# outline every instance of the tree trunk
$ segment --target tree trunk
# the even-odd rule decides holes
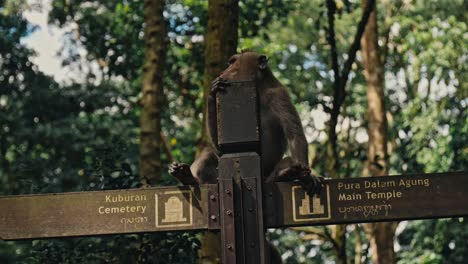
[[[238,41],[238,27],[239,13],[238,0],[208,0],[208,19],[207,32],[205,38],[205,53],[204,88],[205,102],[207,101],[207,97],[211,83],[226,68],[226,64],[230,56],[236,53]],[[202,137],[200,145],[198,146],[200,150],[211,143],[206,127],[207,126],[203,126]],[[205,104],[203,119],[204,124],[206,124],[207,110],[207,104]]]
[[[5,137],[0,137],[0,168],[7,177],[8,194],[9,193],[13,193],[15,188],[15,180],[12,172],[11,169],[10,163],[7,158],[7,149],[8,149],[7,145],[7,141],[6,137],[7,135],[3,136]]]
[[[334,239],[335,250],[337,255],[337,259],[336,263],[341,264],[347,264],[348,262],[346,248],[346,225],[335,225],[331,227],[333,231],[332,236],[333,241]]]
[[[144,5],[145,35],[145,63],[143,68],[142,85],[142,97],[141,102],[142,106],[140,124],[141,131],[140,138],[140,176],[142,184],[146,186],[154,185],[160,179],[161,173],[161,117],[163,90],[163,74],[165,63],[165,57],[167,45],[166,28],[165,20],[163,16],[164,4],[163,0],[159,1],[145,0]]]
[[[211,83],[225,68],[227,61],[231,55],[235,54],[238,41],[238,25],[239,13],[238,0],[208,0],[208,21],[207,32],[205,38],[205,59],[204,88],[205,102],[207,101],[207,97]],[[200,263],[221,263],[220,235],[208,231],[202,234],[201,241],[202,245],[199,253]],[[199,151],[204,147],[210,145],[211,143],[206,126],[203,126],[202,137],[198,146]],[[206,124],[207,110],[207,104],[205,104],[203,119],[203,124]]]
[[[355,234],[355,251],[354,264],[360,264],[362,263],[363,249],[363,243],[361,237],[361,231],[358,224],[355,224]]]
[[[387,130],[387,123],[385,105],[383,75],[384,73],[378,46],[378,34],[376,12],[375,6],[368,21],[368,24],[361,40],[364,73],[367,84],[368,114],[368,134],[369,138],[368,147],[368,158],[364,174],[367,176],[380,176],[388,174]],[[372,260],[374,264],[395,263],[395,256],[393,248],[393,242],[396,225],[396,223],[391,222],[385,223],[370,223],[364,225],[369,238],[372,255]],[[362,0],[363,9],[367,4],[368,0]]]

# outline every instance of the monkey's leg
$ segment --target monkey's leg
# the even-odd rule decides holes
[[[203,148],[203,150],[194,162],[190,167],[190,169],[196,179],[198,179],[201,184],[210,183],[212,184],[217,183],[218,173],[217,169],[219,158],[216,154],[214,149],[210,147]]]
[[[288,182],[298,180],[303,188],[311,195],[320,194],[323,187],[323,177],[312,175],[310,169],[306,167],[299,165],[294,165],[292,160],[290,157],[286,157],[278,163],[275,167],[273,171],[267,179],[266,182]]]
[[[182,163],[173,162],[173,163],[169,165],[169,171],[168,169],[169,174],[170,174],[177,179],[184,185],[197,185],[199,184],[197,180],[193,175],[188,164]]]
[[[291,167],[293,164],[292,159],[289,157],[285,157],[287,158],[284,158],[275,166],[273,170],[270,174],[265,181],[265,182],[269,183],[270,182],[285,182],[292,181],[296,179],[294,174],[292,173],[284,173],[284,170]]]

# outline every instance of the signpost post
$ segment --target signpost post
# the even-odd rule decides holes
[[[324,189],[319,196],[309,196],[296,182],[263,184],[261,180],[259,119],[255,86],[250,82],[238,82],[231,85],[228,93],[218,97],[218,142],[224,154],[220,159],[218,184],[208,184],[204,185],[70,193],[12,196],[0,197],[0,239],[8,240],[150,232],[181,230],[220,230],[222,239],[223,263],[266,263],[264,234],[265,228],[400,220],[468,216],[468,172],[456,172],[326,180]]]
[[[253,82],[232,82],[229,88],[229,92],[224,94],[218,94],[217,102],[218,132],[218,143],[223,153],[218,166],[220,203],[222,256],[223,263],[244,263],[261,264],[265,263],[265,248],[264,243],[265,239],[264,232],[262,206],[262,187],[260,154],[260,131],[257,102],[257,92]],[[245,123],[242,119],[246,119]]]

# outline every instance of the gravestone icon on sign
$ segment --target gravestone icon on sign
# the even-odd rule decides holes
[[[176,196],[173,196],[169,198],[167,202],[165,202],[165,218],[161,220],[163,223],[178,222],[183,222],[187,220],[187,218],[183,216],[183,204],[181,200]]]
[[[177,227],[188,226],[192,225],[193,220],[192,195],[192,191],[170,191],[162,193],[155,194],[155,223],[156,227]]]

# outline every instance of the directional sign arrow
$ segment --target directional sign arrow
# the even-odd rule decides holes
[[[266,185],[263,190],[264,196],[265,226],[270,227],[320,225],[369,222],[434,218],[468,216],[468,172],[463,172],[449,173],[420,174],[410,175],[374,177],[367,177],[333,180],[328,180],[326,187],[319,196],[310,197],[297,185],[290,183],[279,183],[272,185]]]
[[[156,188],[86,192],[13,196],[0,198],[0,238],[5,240],[16,239],[96,235],[130,233],[163,231],[209,229],[209,196],[216,195],[217,185],[204,185],[200,187],[186,186],[182,187]]]

